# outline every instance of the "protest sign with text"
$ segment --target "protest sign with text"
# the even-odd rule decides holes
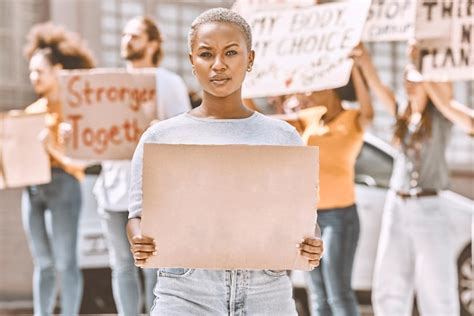
[[[67,143],[66,150],[67,156],[75,159],[94,160],[126,160],[131,158],[141,135],[152,120],[156,118],[156,92],[155,79],[156,69],[150,69],[127,70],[120,69],[104,69],[61,71],[60,80],[65,122],[71,123],[72,131]]]
[[[45,121],[45,113],[39,114],[27,114],[21,111],[0,113],[0,189],[20,187],[48,183],[51,179],[50,161],[49,156],[39,138],[39,134],[46,128]]]
[[[344,86],[348,82],[353,61],[348,57],[353,48],[359,43],[370,2],[365,0],[325,4],[303,8],[286,10],[257,11],[246,17],[252,29],[254,48],[256,55],[253,69],[247,76],[243,86],[243,97],[247,98],[271,96],[322,90]]]
[[[421,0],[417,4],[415,30],[415,36],[418,42],[420,53],[418,63],[421,73],[426,80],[439,81],[453,81],[474,80],[474,1],[470,0],[433,0],[429,1]]]
[[[373,0],[369,10],[365,27],[362,39],[365,41],[405,41],[414,36],[414,24],[416,4],[415,0]]]
[[[280,270],[295,269],[310,270],[309,264],[294,247],[305,237],[315,236],[316,211],[318,186],[318,148],[311,146],[204,145],[145,144],[143,158],[143,211],[141,223],[142,233],[154,239],[158,248],[158,255],[148,258],[145,267],[164,267],[218,269],[271,269]]]
[[[236,12],[237,12],[245,17],[249,12],[257,10],[264,10],[283,9],[312,6],[316,4],[316,0],[236,0],[233,5],[231,9]]]

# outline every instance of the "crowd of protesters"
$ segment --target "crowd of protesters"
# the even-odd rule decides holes
[[[156,68],[157,88],[156,118],[140,140],[132,161],[103,161],[101,173],[94,188],[109,252],[115,304],[120,315],[139,315],[144,304],[148,313],[159,315],[295,315],[296,311],[290,278],[287,273],[269,274],[264,271],[238,270],[146,269],[139,268],[150,256],[159,255],[159,247],[150,237],[141,235],[143,144],[148,143],[227,144],[319,146],[320,185],[317,228],[321,228],[321,238],[307,238],[300,244],[301,254],[314,269],[306,274],[313,315],[359,315],[356,298],[351,288],[352,269],[359,233],[359,222],[355,200],[354,175],[355,162],[363,143],[364,130],[370,125],[374,115],[370,90],[395,118],[394,140],[402,155],[394,168],[390,192],[385,207],[376,264],[372,301],[376,315],[410,315],[415,290],[422,315],[459,315],[456,268],[445,213],[440,212],[437,193],[448,186],[448,171],[445,154],[450,129],[453,123],[473,133],[473,112],[453,99],[451,84],[424,81],[410,61],[404,75],[407,103],[397,102],[392,91],[381,82],[364,46],[359,44],[351,54],[354,64],[349,84],[342,88],[290,95],[264,100],[266,110],[262,110],[258,100],[242,100],[241,89],[246,72],[252,71],[254,56],[250,27],[240,15],[227,9],[212,9],[202,14],[192,23],[189,35],[189,56],[194,74],[202,90],[202,101],[193,110],[183,80],[176,74],[160,66],[163,56],[161,31],[149,17],[136,17],[127,23],[122,33],[121,54],[128,68]],[[29,61],[31,83],[40,98],[26,109],[27,113],[46,112],[47,131],[42,134],[42,140],[50,156],[52,179],[49,184],[29,186],[24,190],[22,205],[24,226],[34,261],[33,291],[35,315],[52,314],[56,295],[56,274],[60,281],[61,313],[65,315],[79,314],[83,284],[76,253],[81,201],[80,181],[84,176],[84,166],[64,156],[62,148],[69,133],[60,107],[58,76],[59,69],[81,69],[95,67],[94,59],[79,37],[51,23],[36,25],[29,34],[26,55]],[[52,220],[52,235],[47,234],[45,214],[49,209]],[[410,229],[417,220],[425,224],[415,232]],[[409,53],[413,61],[417,45],[412,42]],[[412,263],[420,260],[429,262],[420,269]],[[139,271],[144,273],[144,291],[140,283]],[[349,108],[346,101],[359,103],[357,108]],[[241,294],[228,298],[230,292]],[[239,276],[241,282],[230,282]]]

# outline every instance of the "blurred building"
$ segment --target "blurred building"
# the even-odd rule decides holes
[[[27,63],[21,56],[26,34],[34,23],[51,20],[79,33],[83,36],[94,51],[100,67],[122,67],[123,63],[119,55],[119,47],[121,31],[127,20],[136,15],[149,15],[157,20],[163,33],[165,57],[162,64],[181,75],[191,91],[197,90],[197,85],[191,71],[187,55],[187,34],[190,23],[201,12],[212,7],[230,7],[234,0],[0,0],[0,110],[26,107],[34,98],[27,76]],[[392,87],[403,102],[402,72],[406,62],[404,42],[368,44],[381,77],[383,81]],[[474,161],[470,156],[474,149],[474,141],[456,129],[448,155],[451,164],[458,169],[474,169]],[[392,120],[380,105],[376,103],[376,117],[372,132],[386,140],[390,140]],[[458,83],[456,87],[456,97],[467,105],[474,106],[474,82]]]
[[[35,98],[28,79],[28,65],[22,57],[22,52],[25,41],[25,37],[32,25],[42,21],[46,21],[49,17],[49,0],[22,0],[18,1],[8,0],[0,0],[0,111],[15,108],[22,108]]]
[[[233,0],[182,0],[178,1],[170,0],[0,0],[0,110],[24,107],[35,98],[28,79],[28,65],[22,54],[24,45],[26,41],[26,35],[33,24],[50,20],[78,33],[86,40],[90,48],[94,51],[99,67],[122,67],[124,64],[119,55],[119,47],[122,28],[129,19],[138,15],[147,15],[153,17],[160,25],[164,38],[165,58],[163,62],[164,66],[180,74],[184,79],[190,90],[197,89],[188,59],[187,34],[189,26],[195,17],[208,8],[217,7],[230,7]]]

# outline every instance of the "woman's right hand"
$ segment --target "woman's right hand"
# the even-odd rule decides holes
[[[131,243],[131,250],[134,260],[136,266],[142,267],[150,257],[157,254],[157,248],[154,240],[148,236],[136,235],[131,237],[130,241]]]
[[[136,266],[142,267],[150,257],[157,254],[157,248],[155,242],[153,238],[146,236],[141,235],[141,218],[129,218],[127,225],[127,234],[131,247],[130,249],[132,253]]]

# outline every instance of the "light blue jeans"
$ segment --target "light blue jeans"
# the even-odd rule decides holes
[[[307,273],[307,280],[310,291],[310,295],[312,311],[312,315],[323,316],[355,316],[359,315],[358,304],[354,293],[351,287],[351,280],[353,264],[359,233],[359,221],[356,206],[355,205],[343,208],[336,208],[318,212],[318,222],[321,229],[322,239],[324,243],[324,253],[319,267]]]
[[[294,301],[292,297],[292,285],[286,271],[280,271],[260,270],[256,271],[242,270],[207,270],[173,268],[159,269],[158,282],[155,291],[156,298],[150,315],[178,316],[185,315],[220,315],[282,315],[286,316],[297,315]]]
[[[139,315],[141,311],[142,302],[140,298],[141,289],[140,285],[139,270],[134,264],[134,262],[126,232],[126,226],[128,219],[128,211],[111,211],[100,209],[99,212],[102,218],[102,225],[108,245],[112,275],[112,288],[116,307],[119,315],[130,316]],[[145,284],[145,300],[147,312],[150,311],[154,298],[153,290],[155,286],[157,278],[157,269],[143,269]]]
[[[22,201],[22,211],[23,223],[34,262],[33,287],[34,309],[35,315],[50,315],[53,311],[56,295],[56,273],[59,277],[61,292],[61,314],[66,315],[77,315],[80,309],[83,287],[83,278],[77,262],[77,249],[78,229],[81,206],[81,191],[79,182],[71,175],[59,168],[52,168],[52,181],[47,184],[27,187],[23,194]],[[45,214],[48,210],[51,214],[51,223],[47,226]],[[51,229],[50,235],[47,227]]]

